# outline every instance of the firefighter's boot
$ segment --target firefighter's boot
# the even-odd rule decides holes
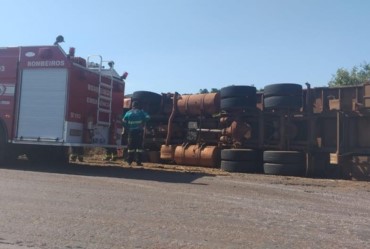
[[[134,159],[135,153],[135,151],[132,151],[128,150],[127,162],[129,166],[130,165],[131,165]]]
[[[142,166],[142,153],[141,152],[137,152],[136,155],[136,160],[137,166]]]

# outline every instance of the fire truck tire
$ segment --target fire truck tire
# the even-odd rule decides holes
[[[0,128],[0,162],[2,162],[6,161],[7,155],[7,146],[8,148],[7,138],[6,134],[3,128]]]
[[[69,161],[68,151],[68,147],[47,147],[43,148],[34,148],[32,149],[26,154],[28,159],[33,162],[43,162],[64,163],[68,163]]]
[[[278,163],[264,163],[263,167],[264,169],[264,173],[266,174],[275,175],[294,176],[303,176],[305,172],[305,164],[303,163],[280,164]]]
[[[230,161],[256,161],[257,157],[257,154],[255,150],[247,149],[223,149],[225,150],[221,150],[221,160]]]
[[[42,156],[44,156],[43,152],[41,150],[33,149],[29,151],[26,154],[29,161],[34,162],[42,162],[46,159]]]
[[[297,151],[264,151],[263,154],[263,161],[266,163],[276,163],[280,164],[301,163],[305,163],[305,155],[303,152]]]
[[[68,163],[69,161],[69,148],[67,147],[57,147],[52,150],[52,156],[51,160],[55,162],[62,163]]]
[[[232,172],[249,173],[254,173],[258,170],[257,169],[258,166],[256,162],[248,161],[228,161],[222,160],[221,163],[221,170],[228,172]]]
[[[221,110],[228,111],[241,110],[251,108],[256,108],[256,98],[254,97],[250,98],[240,97],[231,97],[229,98],[221,99]]]
[[[230,86],[222,88],[221,87],[220,93],[221,99],[235,97],[239,97],[256,96],[256,88],[251,86],[241,85],[237,85],[239,86]]]
[[[302,97],[300,96],[269,96],[271,97],[264,98],[264,108],[267,109],[280,109],[295,110],[299,110],[302,106]]]
[[[290,83],[283,83],[279,84],[273,84],[265,86],[263,92],[264,97],[277,96],[302,96],[302,86],[298,84]]]

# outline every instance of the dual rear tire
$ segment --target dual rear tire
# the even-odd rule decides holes
[[[264,98],[264,109],[269,110],[288,110],[299,111],[302,106],[302,86],[298,84],[288,83],[284,83],[280,84],[276,84],[268,85],[264,88],[263,94]]]
[[[221,151],[221,169],[224,171],[230,172],[253,173],[257,172],[258,168],[258,155],[256,151],[255,150],[247,149],[225,149]]]
[[[243,85],[237,85],[235,86],[231,86],[225,87],[220,90],[221,101],[220,106],[222,111],[230,112],[248,109],[256,108],[257,99],[256,94],[256,88],[251,86]]]
[[[264,151],[263,156],[264,164],[263,166],[265,174],[277,175],[292,176],[304,176],[306,171],[306,166],[305,153],[298,151]]]

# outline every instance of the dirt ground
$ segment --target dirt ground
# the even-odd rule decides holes
[[[265,248],[318,248],[351,248],[355,249],[370,248],[370,182],[276,176],[257,174],[227,173],[218,169],[150,163],[144,163],[144,167],[130,167],[121,160],[110,162],[102,161],[102,157],[96,156],[69,165],[31,164],[25,160],[4,166],[0,168],[0,239],[0,249],[64,249],[169,248]]]
[[[341,179],[314,178],[282,176],[272,176],[256,173],[257,174],[234,173],[226,172],[218,168],[213,168],[192,166],[188,166],[172,164],[154,163],[146,162],[144,167],[153,170],[177,172],[197,173],[218,176],[237,176],[250,181],[261,181],[265,183],[290,185],[313,186],[329,187],[352,188],[364,188],[370,190],[370,181],[345,180]],[[114,166],[129,167],[125,161],[121,158],[111,161],[109,160],[105,161],[103,154],[98,154],[93,156],[89,155],[85,156],[84,160],[81,164],[87,163],[92,166]],[[132,167],[135,168],[135,162]]]

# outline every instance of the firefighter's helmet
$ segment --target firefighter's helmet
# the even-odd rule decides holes
[[[140,108],[140,103],[137,101],[133,101],[132,103],[132,107],[135,108]]]

